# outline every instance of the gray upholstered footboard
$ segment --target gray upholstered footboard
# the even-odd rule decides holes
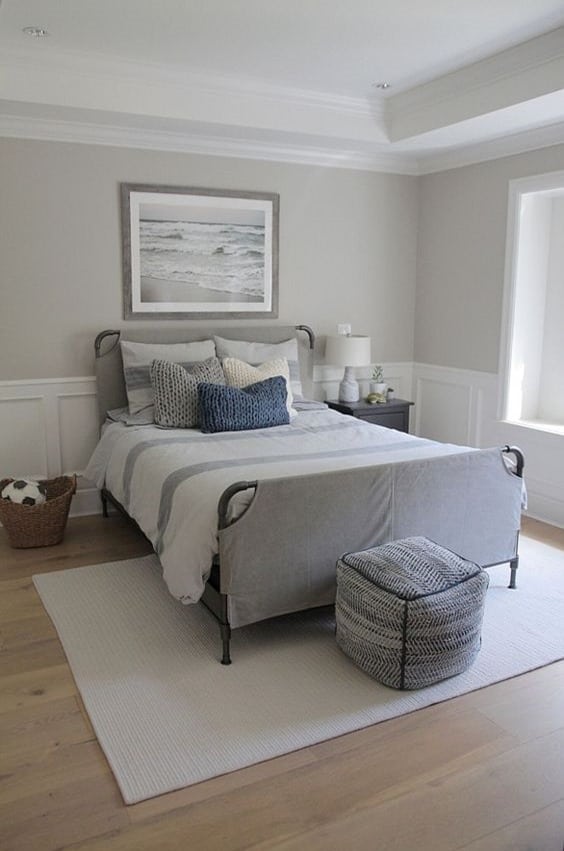
[[[332,603],[335,595],[335,563],[342,553],[420,534],[483,566],[515,560],[520,525],[522,480],[507,469],[500,449],[487,449],[443,457],[364,468],[261,481],[256,484],[254,499],[245,513],[233,523],[220,530],[221,593],[229,595],[229,622],[235,627],[285,613]]]

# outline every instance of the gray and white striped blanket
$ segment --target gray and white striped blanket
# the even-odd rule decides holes
[[[438,443],[369,424],[324,408],[303,411],[288,425],[251,431],[205,435],[197,430],[163,430],[153,426],[126,426],[122,423],[108,424],[84,474],[99,487],[106,486],[136,521],[153,544],[161,562],[164,578],[171,593],[185,603],[197,601],[202,594],[212,560],[218,549],[217,528],[217,505],[222,492],[235,481],[302,475],[467,452],[469,447]],[[240,516],[253,493],[238,494],[233,505],[234,516]]]

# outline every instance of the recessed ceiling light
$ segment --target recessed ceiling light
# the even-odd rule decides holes
[[[391,87],[391,83],[384,81],[382,82],[377,82],[372,84],[373,87],[378,89],[385,90]]]
[[[46,29],[39,27],[30,26],[23,28],[22,32],[28,35],[37,38],[48,37],[49,33]]]

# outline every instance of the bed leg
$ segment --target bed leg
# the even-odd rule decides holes
[[[106,495],[103,490],[100,493],[102,505],[102,510],[103,516],[104,518],[108,518],[108,500]]]
[[[221,664],[227,665],[231,664],[230,649],[231,627],[227,624],[220,624],[220,628],[222,641],[223,656],[222,654]]]
[[[511,589],[516,589],[516,575],[518,567],[519,560],[519,556],[517,554],[510,562],[510,567],[511,573],[509,587]]]

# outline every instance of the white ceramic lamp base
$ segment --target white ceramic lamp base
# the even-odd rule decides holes
[[[344,402],[358,402],[360,398],[360,391],[359,384],[354,374],[354,367],[345,367],[344,377],[339,386],[339,401]]]

